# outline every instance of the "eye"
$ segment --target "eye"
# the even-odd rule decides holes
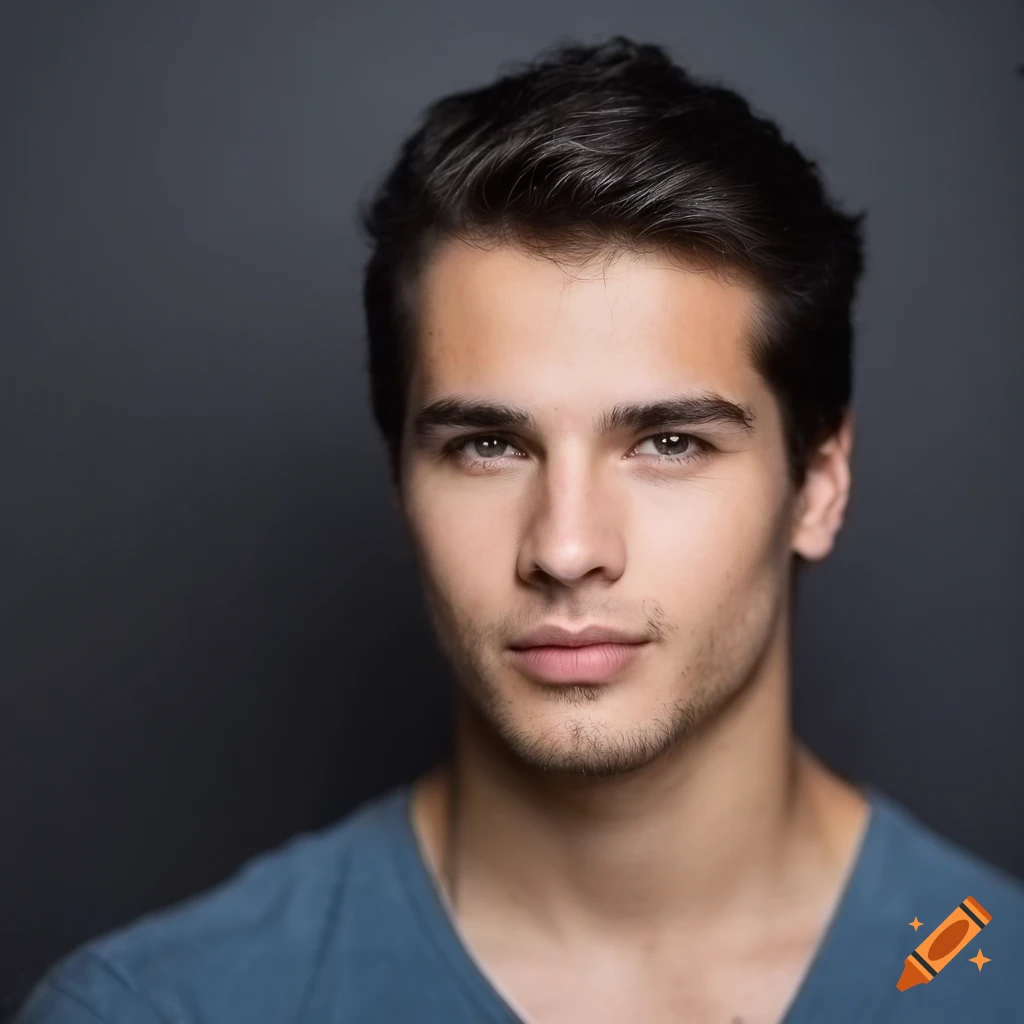
[[[476,435],[478,436],[457,440],[453,445],[453,450],[469,461],[493,461],[508,454],[508,449],[515,448],[510,441],[497,435]],[[470,455],[464,455],[462,451],[468,447],[470,448]]]
[[[661,464],[689,464],[708,458],[714,449],[711,444],[699,438],[681,431],[664,430],[640,440],[627,457],[634,457],[644,445],[650,445],[654,449],[653,453],[641,453]],[[528,457],[506,437],[495,434],[454,438],[445,446],[443,454],[471,467],[482,467],[489,463],[499,463],[506,458],[523,458]]]
[[[648,444],[654,448],[654,455],[670,461],[688,461],[707,454],[709,446],[699,439],[692,435],[675,431],[662,431],[644,439],[636,445],[635,451]]]

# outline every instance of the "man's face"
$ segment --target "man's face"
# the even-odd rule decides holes
[[[621,774],[652,762],[715,715],[754,678],[783,626],[790,572],[792,502],[779,409],[745,350],[755,293],[652,255],[571,272],[512,248],[480,249],[452,241],[436,254],[421,280],[417,358],[403,435],[401,505],[425,587],[428,608],[461,690],[486,726],[522,761],[553,772]],[[549,622],[576,630],[593,622],[644,635],[651,640],[612,680],[598,684],[550,683],[532,677],[509,647],[524,633]],[[697,423],[676,419],[639,429],[627,422],[605,432],[600,417],[614,407],[695,395],[717,397],[746,411],[748,425],[726,418]],[[439,400],[454,398],[522,407],[534,421],[503,429],[445,425],[417,432],[416,416]]]

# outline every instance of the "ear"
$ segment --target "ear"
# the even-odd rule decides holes
[[[809,561],[821,561],[832,551],[838,533],[843,523],[850,493],[851,475],[850,468],[854,437],[854,411],[848,408],[838,430],[810,456],[806,479],[795,504],[792,540],[792,549]]]

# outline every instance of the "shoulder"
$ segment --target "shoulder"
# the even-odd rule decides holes
[[[297,834],[279,846],[249,858],[221,883],[171,906],[151,912],[125,926],[86,942],[55,963],[37,984],[12,1024],[75,1024],[89,1022],[160,1024],[284,1021],[295,1019],[323,946],[342,907],[352,869],[370,861],[382,814],[394,809],[404,787],[398,787],[362,803],[342,819],[322,829]]]
[[[1002,915],[1024,926],[1024,882],[1008,872],[939,832],[897,800],[875,789],[873,793],[875,809],[885,833],[884,852],[889,867],[918,898],[948,900],[952,885],[973,890],[962,893],[976,898],[995,917],[1002,910]]]

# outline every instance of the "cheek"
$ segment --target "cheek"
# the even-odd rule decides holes
[[[452,603],[461,607],[491,606],[504,586],[506,602],[508,585],[514,574],[515,558],[515,540],[514,525],[508,517],[508,501],[495,501],[481,491],[473,496],[467,493],[461,495],[424,486],[410,504],[412,534],[419,549],[420,561],[437,587],[444,592]]]
[[[763,486],[752,478],[742,487],[736,481],[692,480],[685,483],[667,501],[635,506],[629,543],[632,566],[666,596],[673,593],[697,608],[712,608],[742,599],[743,594],[771,579],[783,562],[779,552],[783,537],[783,495],[771,481]]]

